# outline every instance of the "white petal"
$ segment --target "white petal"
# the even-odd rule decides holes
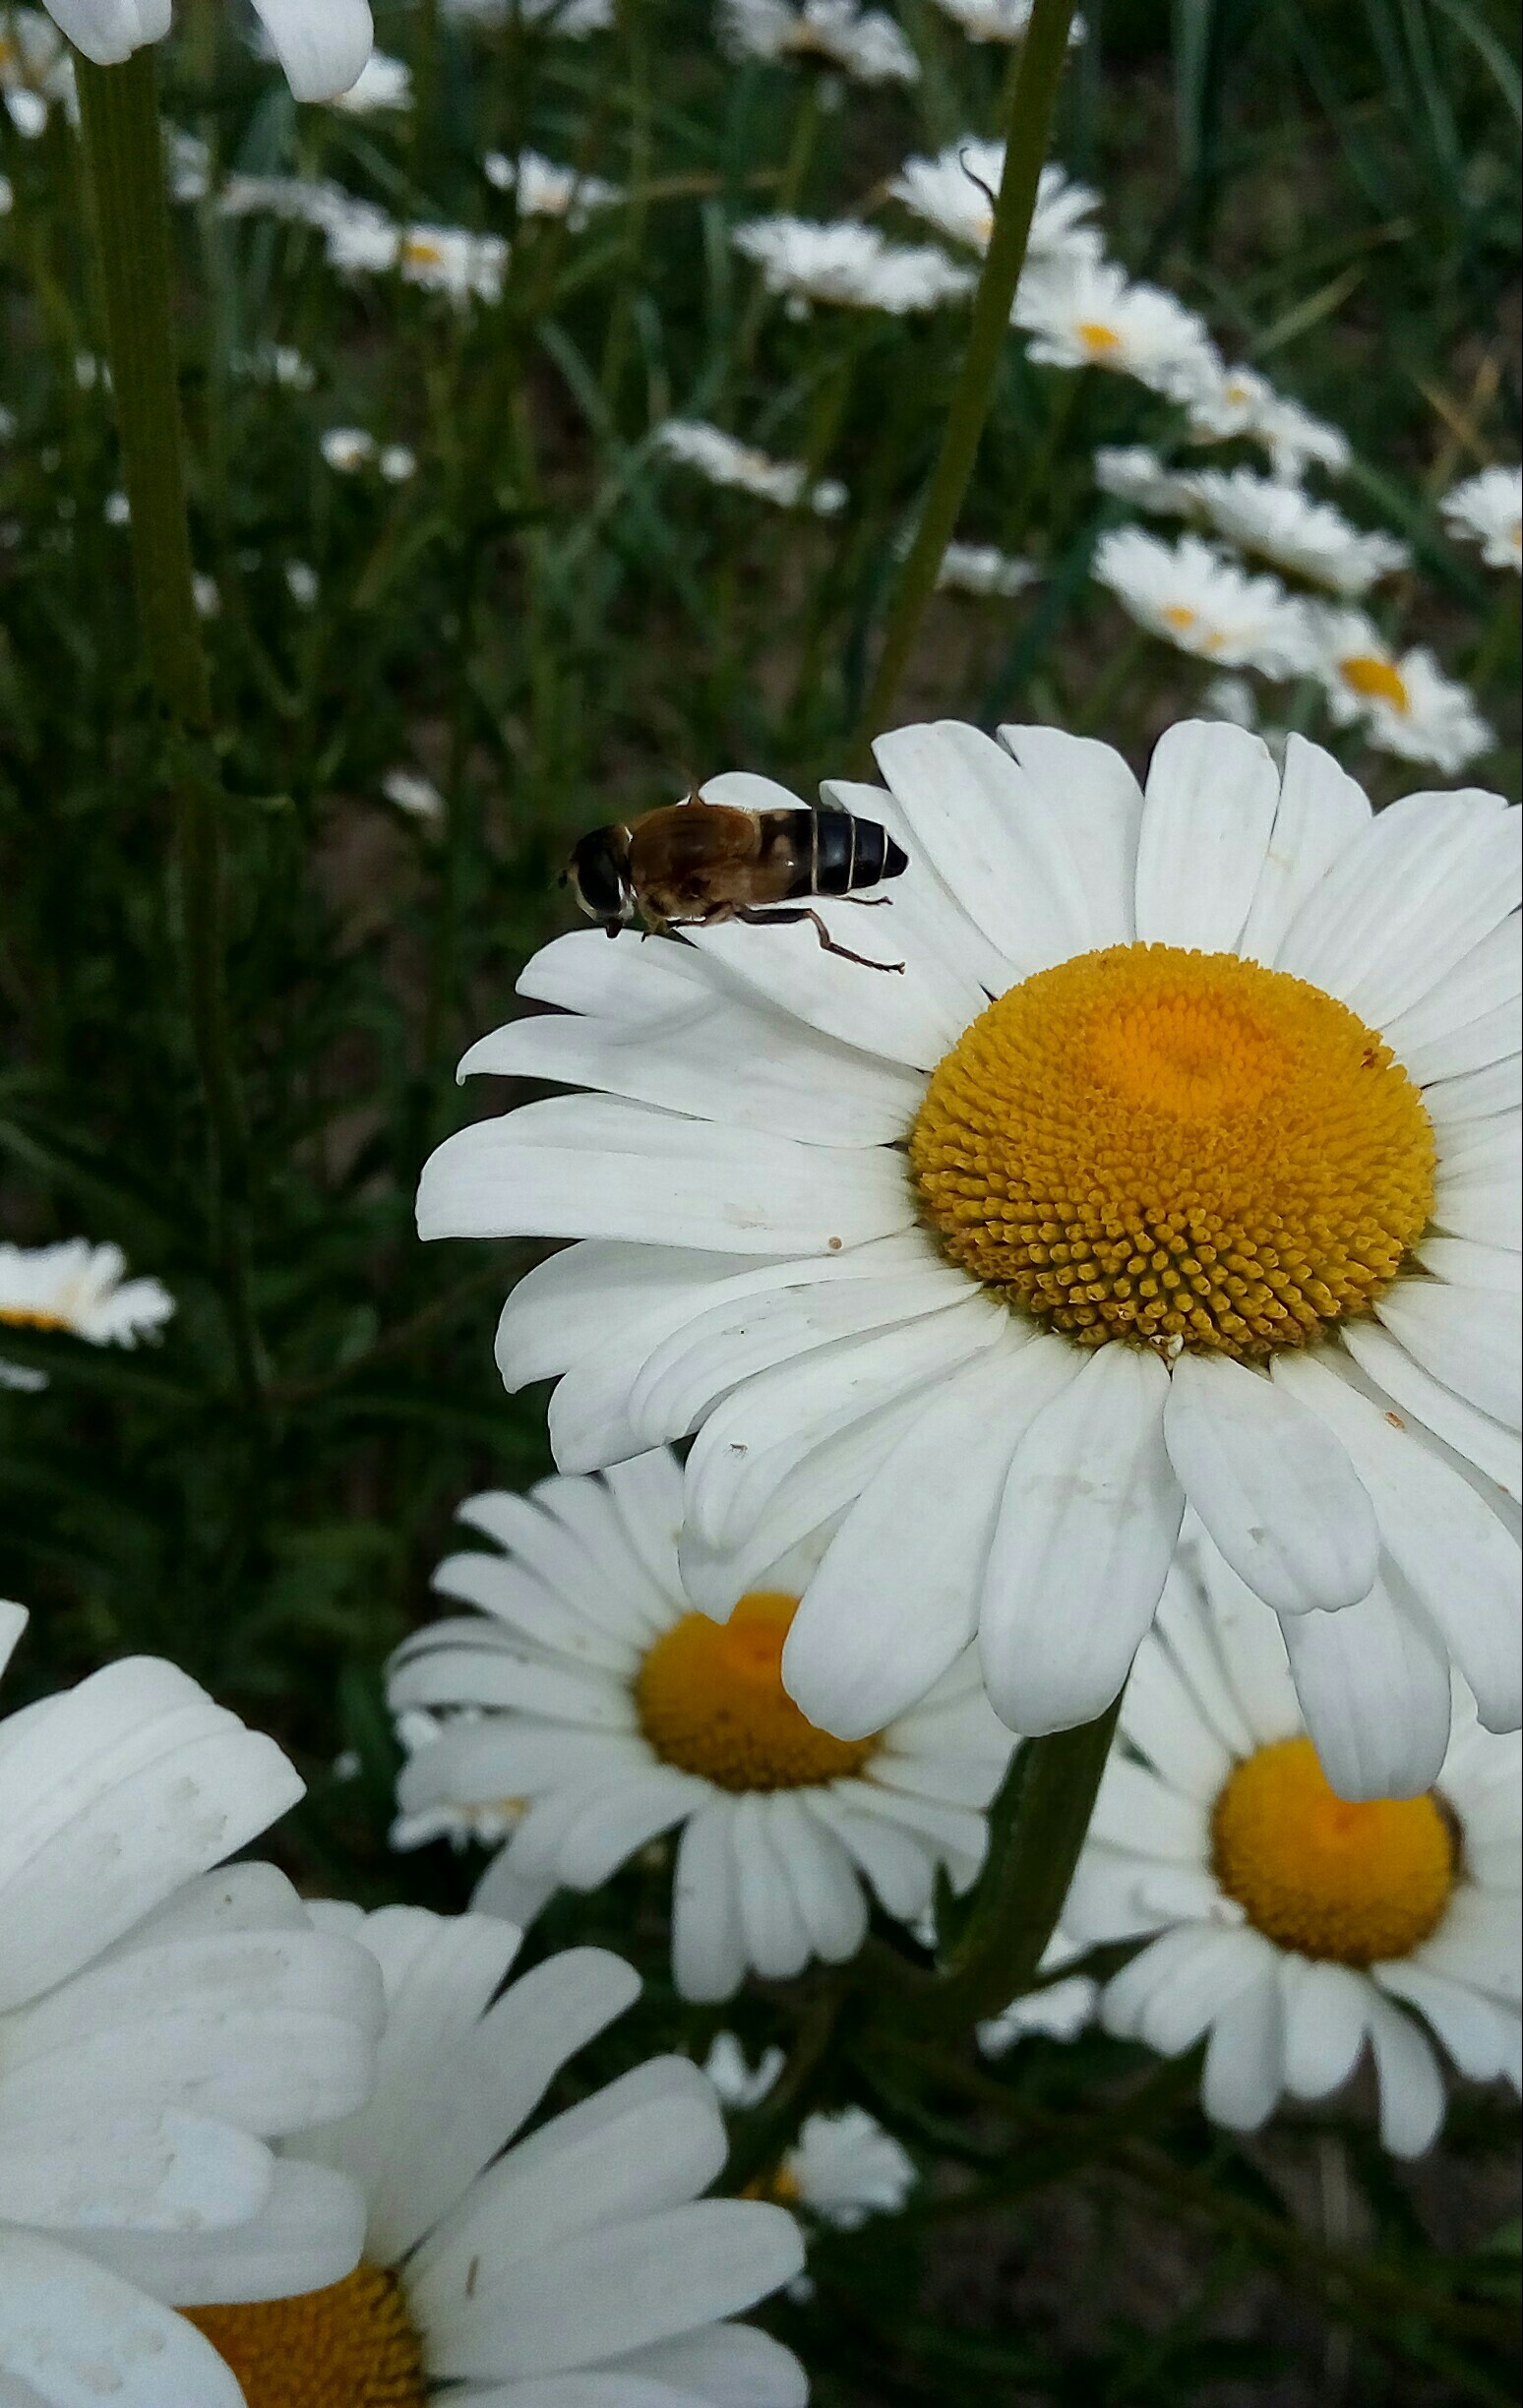
[[[1427,1236],[1416,1249],[1417,1259],[1436,1278],[1458,1288],[1475,1288],[1515,1294],[1523,1291],[1523,1259],[1515,1251],[1470,1239]]]
[[[1165,2056],[1183,2053],[1226,2013],[1245,1990],[1262,1983],[1267,1969],[1272,1969],[1270,1946],[1255,1932],[1242,1928],[1230,1929],[1190,1926],[1191,1949],[1181,1952],[1172,1966],[1168,1982],[1154,1989],[1139,2017],[1138,2037]]]
[[[1500,1064],[1510,1065],[1508,1077],[1512,1098],[1516,1100],[1516,1061],[1523,1039],[1523,1004],[1515,997],[1477,1017],[1410,1045],[1400,1057],[1413,1080],[1427,1091],[1437,1082],[1456,1087],[1465,1079]]]
[[[373,50],[373,25],[367,0],[324,0],[316,7],[313,0],[253,0],[297,100],[326,100],[344,92],[356,83]]]
[[[587,1891],[601,1886],[629,1856],[698,1810],[710,1792],[706,1782],[663,1765],[654,1767],[611,1792],[593,1793],[567,1834],[560,1851],[560,1878],[565,1884]]]
[[[1347,1965],[1290,1956],[1281,1959],[1280,1980],[1285,2021],[1285,2087],[1294,2097],[1321,2098],[1342,2085],[1351,2076],[1365,2044],[1368,2027],[1369,1982]]]
[[[622,2357],[616,2364],[623,2370],[670,2382],[683,2396],[683,2408],[687,2408],[687,2394],[704,2403],[722,2403],[724,2408],[808,2408],[808,2381],[794,2355],[758,2328],[719,2323]]]
[[[29,1617],[26,1609],[9,1600],[0,1599],[0,1674],[4,1670],[28,1623]]]
[[[526,1106],[498,1119],[470,1124],[443,1143],[425,1165],[418,1191],[418,1228],[423,1237],[526,1235],[626,1238],[731,1253],[825,1254],[908,1227],[914,1219],[913,1193],[896,1155],[798,1145],[795,1141],[681,1118],[615,1097],[577,1096]]]
[[[1519,1297],[1452,1287],[1436,1281],[1399,1280],[1376,1300],[1376,1315],[1415,1359],[1438,1380],[1496,1420],[1516,1429],[1523,1415],[1519,1377],[1523,1328]]]
[[[1253,1729],[1233,1689],[1218,1642],[1217,1629],[1199,1574],[1196,1550],[1182,1534],[1182,1544],[1171,1567],[1155,1621],[1156,1644],[1144,1652],[1170,1667],[1182,1683],[1202,1731],[1232,1758],[1247,1756],[1254,1747]],[[1197,1794],[1193,1771],[1180,1784]],[[1193,1527],[1187,1513],[1185,1534]],[[1240,1596],[1249,1594],[1237,1582]]]
[[[1480,2082],[1493,2079],[1504,2074],[1510,2057],[1509,2022],[1516,2022],[1503,2008],[1463,1984],[1449,1978],[1415,1958],[1375,1966],[1373,1978],[1387,1994],[1415,2008],[1433,2028],[1462,2077]]]
[[[1093,941],[1099,945],[1128,942],[1135,936],[1134,908],[1135,864],[1143,804],[1142,791],[1124,756],[1104,743],[1042,725],[1002,725],[998,731],[999,740],[1026,773],[1032,787],[1066,824],[1071,842],[1083,866],[1089,889]]]
[[[1034,1734],[1071,1726],[1098,1716],[1122,1688],[1137,1646],[1153,1617],[1179,1532],[1185,1503],[1162,1441],[1168,1374],[1156,1356],[1112,1345],[1098,1350],[1069,1384],[1045,1406],[1018,1444],[1006,1482],[989,1559],[978,1640],[991,1701],[1011,1728]]]
[[[865,1897],[841,1842],[807,1813],[800,1793],[782,1790],[765,1800],[769,1841],[785,1866],[794,1900],[808,1937],[811,1955],[826,1962],[841,1963],[856,1956],[866,1935],[868,1917]]]
[[[1441,1162],[1435,1181],[1432,1219],[1436,1228],[1445,1234],[1517,1250],[1523,1235],[1522,1192],[1516,1171],[1494,1174],[1447,1174]]]
[[[748,1957],[762,1979],[794,1979],[810,1957],[810,1938],[771,1834],[769,1812],[770,1798],[744,1792],[737,1797],[730,1826],[730,1843],[737,1898]]]
[[[104,2397],[116,2408],[244,2408],[243,2392],[227,2364],[185,2320],[79,2254],[37,2234],[0,2227],[0,2367],[52,2408],[99,2408]]]
[[[1226,1560],[1253,1592],[1281,1613],[1338,1609],[1367,1595],[1375,1575],[1380,1540],[1373,1510],[1345,1451],[1318,1420],[1267,1378],[1226,1357],[1186,1354],[1174,1367],[1163,1419],[1169,1455],[1186,1495]]]
[[[842,1804],[834,1790],[806,1792],[804,1803],[807,1811],[838,1836],[866,1877],[887,1912],[905,1922],[913,1920],[929,1903],[933,1888],[934,1850],[911,1832],[871,1812],[854,1812]]]
[[[1280,1619],[1253,1595],[1225,1562],[1193,1516],[1188,1517],[1181,1553],[1192,1562],[1210,1601],[1223,1674],[1256,1744],[1262,1746],[1297,1733],[1302,1725],[1301,1712],[1290,1670]]]
[[[1279,802],[1269,845],[1238,950],[1246,957],[1273,966],[1282,938],[1302,906],[1343,849],[1368,826],[1371,813],[1365,792],[1325,751],[1294,733],[1287,739]]]
[[[1444,2087],[1432,2048],[1415,2020],[1372,1991],[1370,2003],[1370,2026],[1380,2096],[1381,2139],[1392,2154],[1408,2159],[1422,2154],[1432,2145],[1441,2128],[1445,2107]]]
[[[1424,1104],[1442,1142],[1449,1131],[1474,1120],[1489,1118],[1499,1113],[1518,1108],[1521,1063],[1517,1047],[1468,1073],[1429,1084],[1424,1093]]]
[[[1279,1984],[1272,1964],[1224,2008],[1212,2029],[1203,2069],[1201,2102],[1207,2117],[1229,2130],[1257,2131],[1271,2114],[1283,2085],[1283,2020]]]
[[[861,1737],[882,1728],[924,1695],[974,1636],[977,1601],[1005,1477],[1019,1432],[1060,1383],[1074,1374],[1073,1354],[1052,1339],[1021,1345],[1011,1333],[929,1394],[922,1412],[853,1506],[806,1593],[783,1651],[784,1683],[813,1721],[842,1737]],[[936,1498],[948,1510],[927,1509]]]
[[[9,2219],[30,2225],[56,2228],[126,2225],[184,2233],[238,2222],[258,2212],[271,2189],[273,2160],[264,2143],[221,2122],[152,2106],[96,2118],[71,2111],[32,2119],[7,2117],[0,2125],[0,2190]]]
[[[749,1265],[727,1254],[654,1246],[641,1242],[589,1241],[570,1247],[532,1268],[518,1283],[507,1301],[498,1327],[496,1356],[506,1386],[512,1391],[540,1378],[555,1376],[607,1345],[612,1330],[623,1333],[642,1320],[670,1315],[661,1326],[675,1326],[688,1311],[700,1309],[719,1283],[775,1264],[774,1256],[756,1257]]]
[[[1523,982],[1523,955],[1516,922],[1509,918],[1496,926],[1416,1001],[1384,1024],[1382,1032],[1400,1059],[1420,1081],[1425,1074],[1421,1067],[1426,1049],[1517,999]]]
[[[1450,1714],[1448,1666],[1444,1654],[1426,1628],[1397,1607],[1386,1585],[1378,1582],[1367,1598],[1341,1612],[1300,1615],[1281,1625],[1302,1709],[1327,1779],[1338,1795],[1352,1800],[1414,1796],[1429,1788],[1438,1775],[1447,1747]]]
[[[673,1892],[673,1970],[677,1988],[683,1997],[700,2002],[726,1999],[741,1985],[747,1960],[733,1875],[729,1829],[735,1804],[728,1795],[716,1798],[685,1827],[678,1852]]]
[[[167,27],[167,0],[153,9],[154,30],[149,31],[139,0],[47,0],[48,11],[71,42],[91,62],[105,67],[123,62],[145,41],[159,37]]]
[[[1170,1785],[1192,1799],[1213,1802],[1232,1769],[1232,1756],[1182,1676],[1172,1653],[1163,1645],[1161,1631],[1155,1627],[1154,1637],[1139,1649],[1127,1688],[1121,1725],[1128,1741],[1150,1760]]]
[[[365,2239],[365,2202],[361,2191],[347,2175],[287,2156],[274,2161],[270,2198],[256,2216],[224,2230],[197,2233],[101,2232],[76,2238],[95,2261],[159,2300],[181,2307],[268,2300],[322,2288],[342,2279],[358,2263]]]
[[[1167,1768],[1157,1773],[1130,1760],[1126,1754],[1115,1750],[1106,1766],[1092,1820],[1092,1836],[1110,1846],[1153,1860],[1162,1859],[1195,1866],[1205,1861],[1209,1853],[1209,1833],[1203,1800],[1167,1778]]]
[[[1412,1416],[1475,1466],[1515,1500],[1523,1496],[1523,1469],[1518,1436],[1433,1378],[1397,1341],[1375,1323],[1352,1320],[1343,1325],[1343,1342],[1354,1360],[1400,1411],[1400,1417]],[[1432,1240],[1425,1252],[1439,1244],[1464,1242]]]
[[[935,993],[940,1017],[949,1029],[962,1030],[986,1008],[990,995],[1004,992],[1012,974],[1006,956],[992,943],[933,867],[900,801],[888,788],[842,780],[824,780],[821,789],[822,801],[883,824],[906,852],[910,867],[893,886],[893,930],[906,954],[908,976],[924,981]]]
[[[1155,748],[1147,777],[1136,872],[1136,929],[1138,940],[1215,951],[1236,950],[1261,875],[1279,800],[1279,776],[1264,741],[1247,731],[1218,723],[1181,722],[1168,730]]]

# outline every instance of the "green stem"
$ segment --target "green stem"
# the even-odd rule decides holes
[[[867,696],[858,732],[860,749],[883,726],[932,593],[944,550],[953,533],[974,466],[1008,331],[1010,314],[1024,259],[1073,12],[1073,0],[1036,0],[1006,110],[1006,156],[988,251],[973,302],[968,338],[916,537],[905,562],[889,614],[882,654]]]
[[[1028,1989],[1056,1928],[1087,1832],[1120,1712],[1121,1698],[1090,1723],[1024,1742],[1016,1753],[990,1816],[988,1853],[963,1925],[935,1976],[909,2005],[912,2016],[952,2032],[994,2016]]]
[[[80,56],[76,62],[82,131],[131,525],[137,595],[148,670],[158,699],[172,719],[188,732],[205,733],[211,724],[210,684],[193,593],[179,397],[171,316],[169,226],[157,107],[153,46],[148,44],[121,65],[101,69]]]

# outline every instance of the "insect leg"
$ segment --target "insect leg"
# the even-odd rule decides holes
[[[831,937],[819,914],[811,908],[752,909],[737,907],[733,916],[748,925],[766,926],[811,923],[814,927],[822,949],[862,966],[901,974],[906,966],[902,963],[883,963],[861,955],[838,943]]]

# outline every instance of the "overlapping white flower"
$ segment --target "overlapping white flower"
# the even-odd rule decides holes
[[[937,574],[937,590],[962,593],[977,598],[1008,599],[1028,589],[1040,574],[1032,561],[1005,553],[996,546],[954,541],[945,547]]]
[[[1450,532],[1461,540],[1479,543],[1487,564],[1523,572],[1523,468],[1497,465],[1485,469],[1454,487],[1443,499],[1439,508]]]
[[[806,508],[818,515],[836,515],[848,500],[846,486],[834,478],[811,480],[805,463],[777,459],[704,421],[672,418],[652,430],[652,444],[667,456],[691,468],[717,486],[743,491],[786,509]]]
[[[252,4],[297,100],[333,99],[357,81],[373,48],[373,27],[368,0],[252,0]],[[121,63],[145,45],[161,39],[171,29],[171,0],[44,0],[48,10],[65,34],[87,58],[103,67]]]
[[[1014,44],[1023,38],[1029,27],[1034,0],[937,0],[937,6],[957,25],[971,41]],[[1075,13],[1068,35],[1070,46],[1084,40],[1086,30],[1082,18]]]
[[[508,2408],[548,2408],[551,2401],[693,2401],[695,2408],[726,2408],[740,2397],[760,2408],[802,2408],[808,2392],[796,2359],[760,2330],[728,2321],[798,2273],[803,2250],[794,2221],[775,2204],[700,2197],[722,2170],[727,2144],[713,2085],[685,2058],[654,2058],[518,2138],[565,2064],[634,2003],[640,1981],[623,1959],[593,1948],[557,1955],[505,1987],[520,1935],[496,1918],[324,1906],[314,1910],[325,1926],[370,1952],[385,1980],[387,2019],[375,2096],[344,2121],[299,2139],[300,2160],[363,2192],[364,2258],[346,2281],[276,2303],[204,2310],[197,2321],[242,2379],[249,2407],[354,2400],[416,2408],[439,2396]]]
[[[771,2196],[840,2230],[857,2230],[875,2214],[895,2213],[902,2207],[916,2180],[916,2167],[905,2149],[861,2107],[852,2107],[832,2113],[817,2113],[806,2118],[794,2142],[764,2185]],[[771,2048],[753,2071],[733,2033],[717,2034],[703,2068],[726,2107],[750,2110],[765,2099],[784,2064],[780,2051]]]
[[[61,106],[72,119],[78,112],[73,63],[54,22],[34,8],[15,7],[0,13],[0,101],[17,133],[30,141],[44,133],[51,108]]]
[[[1446,676],[1426,647],[1397,652],[1369,618],[1357,611],[1326,609],[1310,614],[1313,649],[1310,665],[1322,683],[1331,716],[1338,725],[1362,727],[1370,744],[1398,757],[1433,765],[1454,775],[1491,749],[1496,740],[1467,688]]]
[[[1316,584],[1348,596],[1360,596],[1381,578],[1411,564],[1408,546],[1383,532],[1359,529],[1336,508],[1280,479],[1261,477],[1242,467],[1230,471],[1202,470],[1180,480],[1190,505],[1202,511],[1217,534],[1247,552],[1253,553]]]
[[[258,176],[238,173],[228,176],[217,194],[217,213],[232,217],[267,214],[287,222],[310,224],[327,232],[330,228],[354,233],[361,229],[387,231],[391,222],[375,205],[357,199],[330,180],[305,177]]]
[[[888,188],[893,197],[947,238],[982,252],[988,249],[1005,164],[1005,144],[968,136],[933,156],[910,156]],[[1026,253],[1028,266],[1060,260],[1075,253],[1095,259],[1100,251],[1100,236],[1081,222],[1097,206],[1098,196],[1089,188],[1068,178],[1062,167],[1051,162],[1042,168]]]
[[[1154,451],[1144,446],[1101,447],[1094,454],[1095,480],[1100,489],[1137,508],[1161,514],[1184,515],[1191,509],[1189,489],[1183,475],[1167,467]]]
[[[526,1497],[495,1492],[469,1501],[460,1517],[502,1550],[453,1555],[437,1571],[436,1589],[479,1610],[424,1628],[393,1657],[388,1692],[412,1752],[399,1779],[396,1844],[415,1844],[444,1833],[507,1841],[476,1893],[477,1903],[522,1922],[558,1885],[591,1890],[656,1836],[680,1828],[673,1918],[673,1967],[683,1995],[705,2000],[730,1996],[750,1966],[768,1978],[791,1978],[812,1958],[844,1962],[867,1933],[869,1887],[891,1915],[909,1921],[929,1906],[939,1867],[964,1890],[982,1862],[986,1808],[1008,1761],[1009,1740],[985,1704],[971,1659],[948,1668],[924,1701],[860,1742],[843,1743],[810,1726],[783,1690],[778,1665],[800,1593],[821,1553],[819,1542],[733,1577],[720,1557],[707,1570],[723,1590],[723,1624],[694,1606],[676,1561],[683,1477],[671,1454],[658,1449],[596,1477],[549,1480]]]
[[[977,2042],[983,2055],[998,2060],[1030,2035],[1070,2042],[1093,2021],[1100,1997],[1100,1982],[1090,1974],[1068,1970],[1086,1952],[1060,1929],[1050,1942],[1040,1964],[1041,1983],[976,2027]]]
[[[593,1087],[461,1129],[426,1166],[418,1207],[424,1236],[532,1234],[588,1240],[529,1274],[504,1310],[498,1356],[510,1385],[557,1375],[549,1431],[559,1462],[577,1472],[687,1433],[685,1574],[688,1589],[714,1612],[804,1534],[844,1515],[787,1637],[783,1676],[812,1721],[848,1739],[881,1729],[924,1695],[976,1636],[992,1703],[1013,1729],[1036,1733],[1087,1720],[1115,1697],[1159,1598],[1188,1500],[1229,1559],[1326,1667],[1313,1736],[1338,1759],[1339,1719],[1361,1734],[1378,1794],[1427,1786],[1446,1744],[1451,1655],[1493,1729],[1519,1722],[1517,1549],[1506,1526],[1518,1481],[1518,813],[1480,792],[1415,794],[1379,814],[1328,754],[1293,737],[1282,772],[1256,738],[1226,725],[1179,725],[1157,746],[1144,792],[1110,749],[1049,728],[973,729],[946,722],[879,739],[883,788],[828,783],[833,801],[884,822],[910,859],[872,933],[892,978],[822,952],[810,927],[699,930],[685,946],[573,934],[531,961],[519,990],[562,1013],[518,1020],[473,1047],[462,1068]],[[796,803],[770,780],[739,772],[704,781],[705,800],[754,810]],[[827,902],[823,916],[863,950],[867,916]]]
[[[564,218],[573,231],[582,229],[594,211],[619,204],[626,197],[620,187],[595,176],[580,174],[530,150],[513,157],[497,151],[486,154],[482,167],[489,181],[499,190],[516,192],[519,216]]]
[[[126,1279],[126,1258],[119,1247],[79,1238],[34,1248],[0,1243],[0,1325],[65,1331],[94,1345],[131,1347],[158,1332],[176,1310],[174,1300],[159,1282],[151,1278]]]
[[[509,249],[501,236],[433,224],[398,225],[361,204],[346,212],[322,218],[330,263],[347,273],[397,274],[405,282],[446,295],[461,308],[474,298],[492,304],[501,298]]]
[[[893,245],[874,226],[851,220],[821,224],[789,215],[748,221],[733,230],[734,247],[762,269],[766,291],[786,297],[800,313],[816,302],[883,311],[892,315],[917,314],[968,294],[975,278],[933,247]]]
[[[411,70],[405,62],[379,51],[372,51],[357,79],[344,90],[335,95],[334,104],[345,113],[360,116],[410,110],[413,104]]]
[[[515,20],[569,38],[582,38],[615,25],[614,0],[440,0],[443,17],[467,25],[493,29]]]
[[[1425,2023],[1465,2077],[1519,2082],[1519,1740],[1483,1731],[1466,1698],[1457,1698],[1453,1734],[1426,1794],[1351,1805],[1334,1791],[1307,1736],[1307,1706],[1329,1679],[1311,1617],[1277,1623],[1195,1529],[1181,1551],[1154,1629],[1140,1649],[1121,1713],[1125,1744],[1111,1761],[1065,1913],[1065,1929],[1087,1944],[1145,1937],[1149,1944],[1105,1988],[1101,2016],[1111,2030],[1175,2055],[1207,2036],[1202,2104],[1220,2124],[1255,2130],[1284,2095],[1319,2099],[1340,2087],[1369,2051],[1378,2079],[1382,2137],[1394,2153],[1414,2156],[1432,2143],[1443,2119],[1445,2089]],[[1343,1787],[1364,1788],[1359,1765],[1343,1764]]]
[[[1183,393],[1192,431],[1202,441],[1222,441],[1243,437],[1258,442],[1268,452],[1274,476],[1288,483],[1300,483],[1314,463],[1337,475],[1348,468],[1353,453],[1344,431],[1316,417],[1297,401],[1281,393],[1259,373],[1242,366],[1224,367],[1218,361],[1195,388]]]
[[[1093,366],[1127,376],[1171,398],[1180,399],[1212,376],[1216,355],[1205,324],[1166,289],[1129,279],[1120,265],[1071,242],[1057,258],[1039,262],[1022,275],[1012,312],[1012,324],[1033,337],[1027,347],[1032,361],[1071,369]]]
[[[1095,550],[1093,572],[1140,626],[1184,651],[1225,667],[1250,667],[1272,678],[1294,675],[1312,668],[1316,646],[1307,607],[1271,575],[1249,573],[1189,533],[1172,543],[1133,526],[1106,532]]]
[[[125,1659],[0,1722],[0,2392],[56,2408],[103,2397],[141,2408],[242,2408],[240,2393],[210,2347],[174,2310],[209,2297],[255,2298],[338,2280],[356,2263],[363,2226],[362,2199],[347,2176],[276,2157],[270,2142],[352,2111],[370,2090],[383,2005],[374,1963],[351,1940],[317,1930],[286,1881],[267,1864],[223,1862],[282,1815],[303,1789],[285,1757],[166,1662]],[[19,1608],[0,1604],[0,1668],[26,1622]]]
[[[866,87],[918,82],[921,66],[897,23],[883,11],[859,7],[858,0],[805,0],[797,7],[789,0],[719,0],[719,35],[722,48],[734,59],[753,57],[773,61],[815,62],[838,70]]]

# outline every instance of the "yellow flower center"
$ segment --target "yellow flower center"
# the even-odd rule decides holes
[[[430,239],[409,235],[403,241],[401,248],[403,261],[410,266],[437,266],[443,263],[444,251],[438,243]]]
[[[65,1330],[71,1325],[65,1316],[36,1309],[0,1306],[0,1324],[43,1330]]]
[[[1114,329],[1101,322],[1079,322],[1076,332],[1085,349],[1095,356],[1103,356],[1121,347],[1121,337]]]
[[[1303,1736],[1268,1745],[1236,1767],[1217,1799],[1213,1817],[1214,1866],[1221,1888],[1243,1906],[1250,1922],[1276,1945],[1311,1957],[1364,1966],[1406,1956],[1431,1935],[1444,1914],[1457,1875],[1455,1835],[1444,1807],[1431,1794],[1404,1800],[1345,1802],[1330,1789],[1310,1738]]]
[[[701,1613],[690,1612],[654,1643],[645,1657],[635,1688],[642,1732],[661,1759],[732,1792],[761,1791],[820,1785],[858,1773],[875,1752],[877,1737],[847,1743],[812,1725],[783,1688],[779,1659],[799,1599],[779,1592],[754,1592],[740,1598],[728,1623],[720,1625]]]
[[[427,2393],[421,2348],[397,2283],[392,2273],[363,2264],[341,2281],[319,2291],[284,2300],[182,2311],[212,2343],[238,2378],[248,2408],[425,2408]]]
[[[1374,655],[1355,655],[1339,662],[1340,675],[1352,691],[1364,698],[1383,700],[1404,714],[1411,708],[1408,688],[1395,666],[1389,661]]]
[[[1187,606],[1177,604],[1164,607],[1161,614],[1165,622],[1177,632],[1183,632],[1195,624],[1197,615],[1193,609]]]
[[[1344,1005],[1307,983],[1234,956],[1136,943],[1077,956],[1029,978],[990,1004],[934,1071],[908,1146],[923,1211],[948,1256],[978,1280],[1085,1347],[1124,1337],[1175,1352],[1180,1344],[1252,1359],[1306,1340],[1370,1303],[1388,1284],[1430,1218],[1435,1147],[1421,1098],[1387,1046]]]

